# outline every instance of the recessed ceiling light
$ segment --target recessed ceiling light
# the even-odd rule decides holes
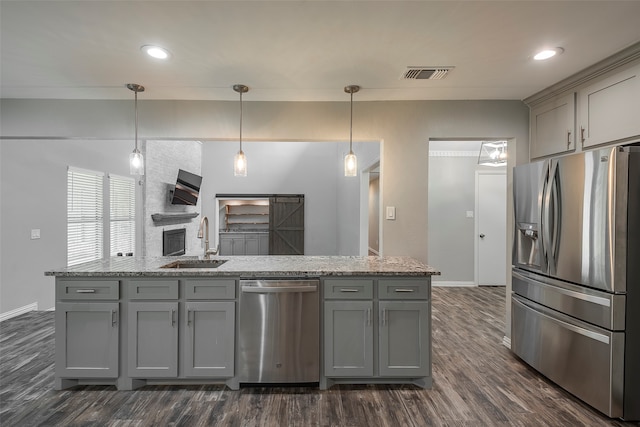
[[[535,60],[545,60],[555,56],[564,52],[564,48],[559,47],[551,49],[547,49],[540,51],[533,56],[534,61]]]
[[[145,45],[140,48],[144,52],[148,55],[156,59],[160,59],[164,60],[170,57],[169,51],[161,47],[152,45]]]

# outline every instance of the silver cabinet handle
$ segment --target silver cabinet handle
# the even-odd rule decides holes
[[[365,324],[366,326],[370,326],[371,324],[371,308],[367,308],[366,317],[366,322]]]
[[[91,293],[91,294],[96,292],[96,290],[94,289],[78,289],[77,288],[76,293],[87,294]]]
[[[174,319],[175,309],[171,309],[170,312],[170,323],[171,327],[173,327],[175,323]]]
[[[111,317],[112,327],[116,327],[118,323],[118,311],[116,310],[111,310]]]
[[[187,325],[190,326],[191,326],[192,322],[191,315],[192,312],[189,308],[187,311]]]
[[[567,133],[567,148],[570,148],[571,144],[571,134],[572,134],[571,130],[568,130]]]
[[[346,288],[342,288],[341,287],[340,292],[359,292],[359,290],[358,289]]]
[[[393,291],[403,293],[411,293],[415,292],[415,289],[397,288]]]
[[[382,325],[385,326],[387,321],[386,316],[386,309],[383,309],[382,312]]]
[[[581,142],[584,147],[585,138],[584,133],[585,135],[585,128],[583,127],[581,127]]]

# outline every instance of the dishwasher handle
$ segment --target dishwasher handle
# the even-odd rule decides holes
[[[277,293],[295,293],[314,292],[318,291],[316,285],[306,286],[287,286],[275,287],[277,286],[269,287],[261,287],[255,286],[245,285],[241,287],[241,291],[245,293],[258,293],[262,294]]]

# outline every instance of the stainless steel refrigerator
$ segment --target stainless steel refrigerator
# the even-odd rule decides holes
[[[514,167],[515,233],[512,278],[512,324],[511,349],[520,358],[554,382],[609,417],[630,420],[640,420],[640,146],[634,145],[585,152]]]

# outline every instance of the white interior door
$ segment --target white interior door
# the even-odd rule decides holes
[[[476,178],[476,277],[478,286],[496,285],[505,287],[507,276],[507,225],[506,216],[507,184],[506,171],[476,171]]]

